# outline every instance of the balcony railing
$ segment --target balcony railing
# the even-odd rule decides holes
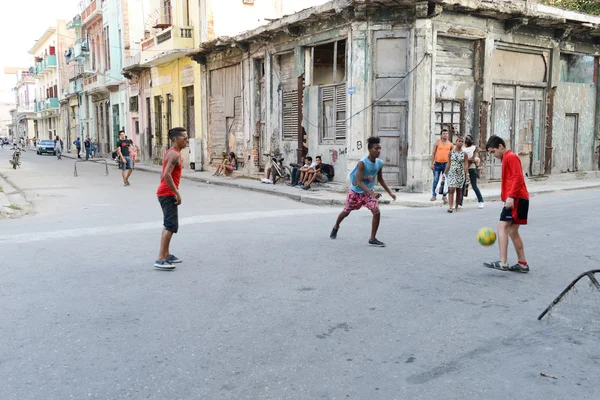
[[[36,111],[34,105],[35,104],[30,104],[26,105],[21,105],[17,107],[17,113],[31,113]]]
[[[83,89],[87,91],[98,88],[101,88],[105,86],[105,82],[106,80],[104,75],[100,74],[96,75],[92,75],[85,78],[84,77],[83,84]]]
[[[171,6],[165,6],[158,9],[158,15],[153,22],[153,28],[158,29],[164,29],[172,26],[172,10]]]
[[[127,56],[125,59],[124,68],[130,67],[132,66],[139,65],[141,60],[141,52],[139,52],[131,56]]]
[[[160,61],[160,56],[156,56],[162,52],[179,51],[194,49],[193,27],[187,26],[181,27],[170,27],[159,32],[141,42],[142,51],[141,58],[141,63],[144,64],[151,62]]]
[[[34,112],[39,112],[47,110],[54,110],[59,108],[59,102],[58,98],[48,98],[48,99],[34,103]]]
[[[34,69],[34,76],[46,73],[50,68],[56,68],[57,64],[57,56],[55,55],[48,55],[44,57],[43,61],[37,64],[36,65]]]
[[[59,102],[58,98],[50,98],[46,100],[45,105],[45,109],[49,110],[54,109],[58,109],[59,107]]]
[[[93,17],[99,14],[101,12],[97,8],[96,0],[92,0],[82,14],[81,13],[82,24],[84,24]]]

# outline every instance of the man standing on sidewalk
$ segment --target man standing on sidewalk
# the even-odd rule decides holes
[[[441,138],[435,142],[432,153],[431,164],[431,169],[434,175],[432,194],[431,201],[435,201],[437,198],[436,188],[440,178],[440,175],[445,171],[447,163],[449,160],[449,154],[453,147],[452,143],[448,138],[449,132],[445,127],[441,132]],[[444,205],[447,203],[446,195],[442,193]]]
[[[128,180],[132,173],[132,161],[130,157],[130,151],[129,149],[130,141],[126,138],[125,133],[122,129],[119,133],[120,135],[120,139],[117,143],[117,152],[121,160],[119,164],[122,174],[124,186],[129,186],[130,184]]]
[[[158,200],[162,208],[164,220],[164,228],[161,236],[160,249],[157,259],[153,266],[158,269],[171,270],[175,268],[174,264],[183,262],[180,259],[171,254],[169,248],[172,235],[178,231],[178,207],[182,201],[181,196],[178,190],[182,171],[182,165],[181,150],[187,147],[188,141],[187,131],[183,128],[174,128],[169,131],[169,138],[172,142],[172,146],[165,154],[163,158],[161,181],[157,191]]]
[[[80,153],[81,147],[81,143],[79,138],[75,138],[77,139],[73,142],[75,144],[77,152],[77,157],[78,159],[81,158]]]

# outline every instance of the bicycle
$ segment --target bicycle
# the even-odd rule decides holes
[[[17,169],[16,168],[21,166],[20,157],[20,151],[17,147],[14,152],[11,160],[8,161],[13,165],[13,169]]]
[[[283,165],[284,158],[280,157],[280,155],[276,155],[264,154],[270,156],[271,160],[271,172],[273,183],[275,185],[280,177],[282,181],[289,186],[291,185],[291,169],[288,167]]]

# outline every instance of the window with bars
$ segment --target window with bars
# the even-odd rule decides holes
[[[320,113],[321,117],[320,124],[320,139],[321,143],[325,143],[342,142],[346,140],[346,83],[323,86],[320,87],[320,100],[321,108]]]
[[[463,126],[464,104],[461,100],[451,100],[437,99],[435,109],[435,134],[439,135],[442,129],[449,129],[449,137],[451,141],[456,134],[463,134]]]
[[[129,100],[129,111],[132,112],[138,112],[138,96],[131,96]]]
[[[287,91],[283,91],[283,140],[292,140],[297,141],[298,135],[298,90],[289,90]]]

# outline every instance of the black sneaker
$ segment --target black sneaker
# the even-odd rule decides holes
[[[170,255],[166,257],[168,258],[166,260],[172,264],[181,263],[182,263],[182,260],[175,256],[171,254]]]
[[[509,271],[510,266],[507,264],[503,264],[499,261],[495,261],[493,262],[484,262],[483,265],[484,267],[501,270],[504,271]]]
[[[385,244],[382,242],[376,239],[372,239],[374,240],[369,240],[369,245],[379,247],[385,247]]]
[[[330,238],[332,239],[336,239],[337,238],[337,234],[339,227],[338,229],[334,228],[333,228],[330,234]]]
[[[527,273],[529,272],[529,266],[518,263],[509,267],[509,270],[514,272]]]
[[[175,267],[172,263],[165,259],[166,260],[159,261],[155,261],[154,266],[155,268],[163,270],[171,270],[175,269]]]

